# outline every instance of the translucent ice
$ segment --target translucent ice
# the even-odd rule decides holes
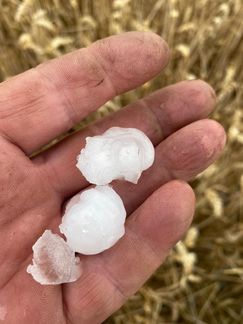
[[[124,226],[126,216],[126,212],[122,201],[118,194],[109,186],[96,186],[96,187],[85,191],[73,197],[67,206],[60,226],[60,230],[66,237],[67,243],[73,251],[89,255],[99,253],[111,247],[123,236],[125,231]]]
[[[40,238],[36,242],[32,247],[34,255],[33,256],[33,265],[28,265],[27,272],[31,274],[34,279],[38,282],[44,285],[52,285],[76,281],[80,277],[81,273],[79,261],[79,258],[75,257],[75,254],[61,237],[56,234],[53,234],[50,230],[46,230]]]
[[[148,137],[140,130],[133,128],[128,128],[112,127],[102,135],[86,138],[86,146],[81,151],[77,161],[77,166],[87,180],[91,183],[99,185],[105,185],[111,182],[115,179],[124,179],[136,184],[142,172],[147,169],[153,164],[154,158],[154,148]]]

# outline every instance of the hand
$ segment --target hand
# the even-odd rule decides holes
[[[140,287],[163,261],[171,248],[183,235],[191,222],[194,210],[194,193],[186,182],[212,163],[222,151],[225,141],[224,131],[220,125],[205,118],[212,110],[215,103],[215,96],[211,87],[201,81],[182,82],[162,89],[77,133],[45,152],[32,159],[28,157],[42,146],[67,130],[87,115],[115,96],[142,84],[159,73],[168,61],[169,53],[165,42],[155,34],[132,32],[98,41],[88,48],[77,51],[39,66],[5,82],[0,85],[0,137],[1,153],[0,184],[1,188],[0,203],[0,320],[7,324],[86,323],[100,323],[121,306],[130,295],[137,291]],[[132,127],[139,128],[149,136],[156,147],[156,159],[153,167],[145,172],[137,185],[117,181],[113,187],[123,198],[129,217],[126,224],[126,234],[113,248],[95,256],[81,256],[83,267],[83,276],[75,283],[53,286],[41,286],[25,271],[32,258],[32,246],[45,229],[51,229],[57,233],[63,203],[72,195],[88,186],[75,166],[76,157],[85,142],[85,138],[102,132],[111,126]]]

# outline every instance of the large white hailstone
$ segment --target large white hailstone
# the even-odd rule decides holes
[[[102,134],[102,135],[86,138],[86,144],[85,148],[81,150],[80,154],[77,159],[77,167],[88,181],[89,182],[98,185],[105,185],[116,179],[124,179],[136,184],[141,175],[142,171],[148,169],[153,163],[155,154],[153,145],[148,137],[140,130],[133,128],[128,128],[112,127]]]
[[[33,251],[33,265],[29,265],[27,268],[27,272],[31,274],[34,279],[38,282],[43,285],[54,285],[76,281],[80,277],[81,273],[80,262],[79,258],[75,257],[75,254],[70,248],[63,238],[62,238],[56,234],[53,234],[50,230],[46,230],[40,238],[36,242],[32,247]]]
[[[73,197],[67,206],[60,227],[59,225],[60,230],[65,236],[67,240],[67,243],[73,251],[88,255],[97,254],[111,247],[124,235],[125,231],[124,225],[126,217],[126,212],[122,201],[119,195],[109,186],[96,186],[96,187],[85,191]]]

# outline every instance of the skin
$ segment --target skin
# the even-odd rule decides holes
[[[58,135],[66,131],[80,120],[116,95],[137,87],[157,75],[167,64],[169,57],[168,47],[160,37],[151,33],[132,32],[98,41],[89,47],[48,62],[0,84],[0,191],[0,323],[54,323],[100,323],[121,306],[130,295],[134,294],[164,260],[175,243],[182,238],[192,220],[195,203],[194,193],[186,182],[202,171],[217,159],[225,144],[225,134],[223,128],[214,121],[206,119],[215,104],[215,94],[211,87],[202,81],[184,81],[160,90],[75,134],[48,151],[30,160],[30,155]],[[32,259],[32,246],[45,229],[51,229],[57,233],[63,205],[67,199],[88,185],[75,166],[76,157],[84,144],[86,136],[100,133],[112,126],[140,128],[150,137],[156,148],[156,159],[153,167],[145,172],[137,185],[115,181],[114,187],[124,200],[128,215],[125,236],[111,249],[95,256],[81,256],[83,273],[81,278],[75,283],[53,286],[43,286],[34,281],[25,269]]]

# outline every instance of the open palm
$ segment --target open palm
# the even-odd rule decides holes
[[[213,108],[215,101],[213,90],[203,81],[183,82],[164,88],[71,136],[49,150],[32,159],[28,157],[39,148],[70,128],[84,117],[118,94],[139,86],[159,73],[168,61],[169,53],[165,42],[156,34],[131,32],[99,41],[90,46],[39,66],[5,82],[0,85],[0,189],[0,322],[11,324],[82,323],[100,323],[122,305],[128,296],[134,293],[163,261],[171,247],[181,238],[191,221],[194,209],[194,195],[192,189],[185,182],[200,172],[216,159],[224,146],[225,136],[222,127],[215,122],[205,119]],[[121,182],[114,182],[114,189],[121,195],[128,213],[125,236],[111,249],[95,256],[81,256],[83,274],[77,282],[55,286],[43,286],[34,281],[25,269],[32,259],[32,245],[47,227],[57,233],[63,205],[68,198],[89,185],[75,167],[76,156],[85,143],[85,138],[102,132],[112,126],[139,128],[150,137],[156,148],[156,158],[153,167],[145,172],[137,185]]]

